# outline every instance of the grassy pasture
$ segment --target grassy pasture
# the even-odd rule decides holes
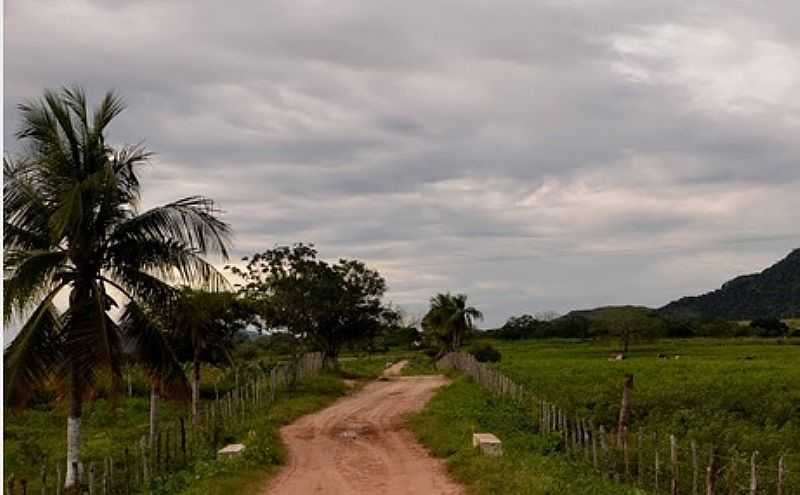
[[[560,450],[558,436],[549,437],[535,433],[535,421],[526,409],[509,400],[492,397],[473,382],[463,377],[456,377],[454,381],[435,396],[423,411],[412,416],[411,425],[419,440],[437,457],[445,458],[449,469],[454,478],[466,485],[471,493],[479,495],[538,495],[561,494],[631,495],[643,492],[621,486],[609,481],[560,455],[554,455]],[[503,442],[504,455],[498,459],[479,455],[471,446],[471,433],[483,431],[494,432]]]
[[[688,339],[636,344],[625,361],[609,361],[609,356],[618,346],[617,342],[599,343],[566,340],[494,342],[504,355],[497,367],[517,382],[526,384],[535,393],[569,411],[593,418],[596,424],[615,425],[620,403],[623,374],[632,373],[635,378],[631,427],[635,430],[642,429],[662,435],[674,434],[682,439],[694,439],[701,445],[718,445],[727,453],[748,454],[756,449],[764,461],[786,453],[789,469],[800,470],[800,347],[794,340],[780,344],[774,339]]]

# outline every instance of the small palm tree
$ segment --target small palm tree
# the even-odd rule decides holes
[[[423,328],[429,336],[440,344],[440,354],[457,350],[462,344],[467,333],[473,329],[475,320],[483,320],[483,314],[475,308],[467,305],[467,296],[463,294],[452,295],[448,293],[444,294],[439,293],[430,300],[431,306],[422,323]]]
[[[149,436],[150,448],[156,445],[159,431],[160,401],[163,396],[183,400],[189,397],[189,384],[177,355],[170,341],[168,330],[161,312],[140,304],[128,303],[120,319],[120,328],[127,344],[131,351],[136,362],[144,367],[151,381]]]
[[[108,311],[117,304],[112,295],[122,294],[132,305],[164,303],[176,294],[169,282],[181,282],[215,289],[226,284],[224,277],[201,256],[212,253],[227,257],[230,227],[218,218],[212,201],[197,195],[143,212],[139,212],[140,185],[136,171],[151,155],[140,146],[125,146],[115,149],[107,144],[105,134],[108,125],[125,107],[116,94],[108,93],[91,113],[81,88],[46,91],[43,97],[19,106],[23,125],[16,136],[27,146],[19,158],[4,157],[4,319],[6,323],[27,316],[17,336],[5,352],[5,404],[21,406],[35,389],[53,381],[63,389],[68,403],[66,487],[75,487],[80,475],[80,427],[83,401],[101,371],[109,373],[118,389],[121,375],[122,333]],[[53,300],[63,291],[69,291],[67,307],[61,312]]]
[[[233,345],[233,334],[246,326],[249,314],[244,302],[237,300],[236,296],[229,292],[214,292],[184,288],[181,293],[168,310],[167,323],[174,338],[190,345],[192,368],[191,380],[192,400],[192,424],[197,424],[199,420],[199,388],[202,361],[209,361],[212,355],[221,355],[227,363],[232,361],[230,352]]]

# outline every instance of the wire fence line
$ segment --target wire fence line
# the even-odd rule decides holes
[[[221,446],[227,432],[233,432],[245,425],[251,413],[268,406],[278,399],[279,392],[286,390],[307,378],[319,374],[323,367],[322,353],[307,353],[291,362],[274,365],[268,373],[255,377],[234,389],[211,400],[201,402],[197,425],[182,417],[172,423],[162,424],[151,442],[148,435],[142,436],[138,444],[125,447],[118,455],[101,458],[87,458],[83,460],[83,469],[75,469],[79,474],[80,488],[78,493],[93,495],[127,495],[131,493],[149,492],[154,484],[183,469],[199,459],[206,458]],[[23,494],[65,494],[62,464],[58,463],[54,466],[43,465],[38,480],[16,479],[12,472],[6,480],[5,493],[12,495]]]
[[[477,361],[472,355],[462,352],[445,354],[436,364],[439,369],[457,369],[492,393],[514,400],[532,409],[532,413],[537,419],[538,431],[544,434],[558,436],[564,451],[575,460],[586,464],[607,479],[632,485],[656,493],[699,495],[786,495],[800,493],[800,472],[788,469],[783,454],[776,459],[761,458],[758,453],[721,455],[719,446],[699,446],[695,441],[644,431],[620,432],[602,425],[595,425],[592,420],[564,410],[555,404],[535,395],[529,390],[493,368]]]

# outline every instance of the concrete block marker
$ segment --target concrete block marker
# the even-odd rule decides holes
[[[245,444],[229,444],[223,448],[218,451],[218,458],[229,458],[236,457],[242,454],[246,448]]]
[[[474,433],[472,438],[473,446],[479,448],[484,455],[492,456],[494,457],[502,455],[502,443],[496,436],[490,433]]]

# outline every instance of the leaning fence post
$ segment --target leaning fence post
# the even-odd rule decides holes
[[[56,467],[57,474],[56,483],[56,495],[61,495],[62,491],[62,481],[61,464],[57,462]]]
[[[780,456],[778,461],[777,482],[777,488],[776,495],[784,495],[785,473],[785,469],[784,456]]]
[[[716,446],[712,446],[710,453],[709,464],[707,468],[706,483],[706,495],[716,495],[716,490],[719,471],[719,455]]]
[[[757,461],[758,451],[754,451],[751,456],[750,467],[750,478],[751,476],[750,485],[750,495],[756,495],[758,490],[757,464],[756,461]]]

